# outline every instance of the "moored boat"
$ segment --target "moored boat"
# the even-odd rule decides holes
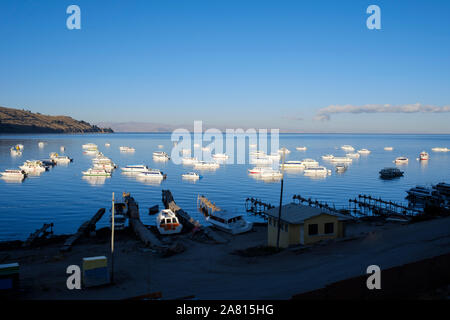
[[[6,169],[5,171],[0,173],[2,177],[2,178],[6,179],[23,180],[27,175],[23,170],[13,169]]]
[[[120,146],[119,149],[121,152],[135,152],[135,149],[131,147],[125,146]]]
[[[182,178],[184,179],[197,180],[201,178],[201,177],[198,173],[194,172],[190,172],[182,174]]]
[[[302,146],[300,147],[296,147],[296,150],[301,151],[306,151],[307,149],[307,147],[306,146]]]
[[[330,170],[325,167],[319,166],[321,167],[313,167],[307,168],[304,170],[304,174],[307,175],[326,175],[331,174],[331,170]]]
[[[324,160],[330,160],[334,158],[334,155],[330,154],[326,154],[328,155],[323,155],[322,158]]]
[[[244,233],[249,231],[253,228],[253,223],[245,220],[243,215],[238,213],[230,213],[226,211],[220,211],[222,212],[217,212],[213,214],[206,216],[206,221],[210,223],[214,227],[220,230],[234,235]]]
[[[109,172],[103,169],[89,168],[88,170],[84,171],[82,171],[82,174],[85,176],[96,176],[96,177],[100,176],[107,177],[111,176],[111,172]]]
[[[341,146],[341,149],[345,151],[353,151],[355,150],[353,146],[349,145],[345,145]]]
[[[380,174],[380,178],[385,179],[390,179],[403,176],[404,172],[397,168],[384,168],[378,173]]]
[[[156,218],[156,225],[159,232],[159,233],[164,235],[171,234],[176,234],[181,232],[183,227],[183,226],[179,221],[177,217],[174,212],[173,212],[169,209],[165,209],[161,211],[160,211]]]
[[[136,173],[147,172],[150,170],[146,165],[128,165],[120,169],[124,172],[132,172]]]
[[[369,154],[372,152],[370,150],[366,149],[361,149],[357,151],[359,154]]]
[[[429,155],[426,151],[422,151],[420,154],[419,159],[423,161],[429,160]]]
[[[407,157],[400,156],[402,157],[397,157],[394,161],[394,163],[399,164],[407,164],[409,160]]]

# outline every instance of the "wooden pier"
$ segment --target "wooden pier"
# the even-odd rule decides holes
[[[397,216],[399,215],[412,217],[423,213],[424,212],[416,208],[407,207],[403,205],[390,201],[386,201],[380,198],[376,198],[369,195],[364,195],[360,194],[357,199],[349,199],[349,210],[352,215],[361,216],[390,216],[394,215]]]
[[[197,208],[206,216],[212,215],[215,213],[213,212],[218,212],[222,211],[222,209],[212,202],[209,199],[202,195],[198,195],[197,200]]]
[[[336,209],[335,205],[331,206],[327,203],[316,200],[312,200],[311,198],[305,198],[300,195],[294,195],[293,197],[294,203],[296,199],[298,204],[305,204],[311,207],[314,207],[322,209],[331,213],[346,214],[346,211],[337,209]]]
[[[265,212],[270,209],[276,207],[268,203],[266,203],[258,199],[254,198],[247,198],[245,202],[246,211],[252,213],[256,215],[260,215],[266,218]]]
[[[129,216],[129,223],[133,230],[136,234],[146,246],[153,247],[157,249],[161,249],[166,248],[154,234],[144,225],[140,219],[139,209],[138,204],[134,199],[129,193],[123,193],[123,197],[126,204],[128,208],[127,213],[128,218]]]
[[[53,223],[48,223],[50,224],[44,224],[41,228],[37,230],[29,236],[27,240],[24,242],[22,246],[25,247],[32,245],[32,244],[35,240],[48,234],[53,234]],[[50,228],[50,232],[46,231]]]
[[[85,222],[81,225],[76,233],[68,238],[65,242],[63,246],[60,250],[60,251],[65,252],[70,251],[74,243],[83,235],[84,235],[93,230],[95,230],[96,223],[101,219],[105,212],[105,208],[102,208],[98,210],[98,211],[90,220]]]

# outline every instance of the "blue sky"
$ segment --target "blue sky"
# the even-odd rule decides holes
[[[306,132],[450,132],[450,113],[340,113],[331,115],[329,120],[315,120],[320,109],[333,105],[363,106],[368,104],[401,106],[417,103],[439,107],[450,106],[450,1],[348,1],[289,1],[239,0],[140,1],[58,0],[48,1],[0,0],[0,105],[27,109],[48,114],[65,114],[94,123],[135,121],[186,124],[198,119],[215,126],[237,127],[276,128]],[[366,7],[376,3],[381,9],[382,30],[367,30],[366,25]],[[71,3],[81,7],[82,30],[66,29],[66,9]]]

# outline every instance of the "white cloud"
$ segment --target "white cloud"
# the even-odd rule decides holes
[[[355,114],[366,113],[439,113],[450,112],[450,105],[441,107],[429,105],[423,105],[419,103],[414,104],[410,104],[394,106],[387,104],[383,105],[379,104],[369,104],[361,106],[345,105],[332,105],[318,110],[315,120],[320,120],[324,121],[329,120],[332,114],[349,113]]]

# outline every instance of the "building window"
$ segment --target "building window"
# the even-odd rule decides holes
[[[308,227],[308,234],[311,235],[317,235],[318,233],[318,224],[309,224]]]
[[[333,234],[334,232],[334,223],[325,223],[324,228],[324,233],[327,234]]]

